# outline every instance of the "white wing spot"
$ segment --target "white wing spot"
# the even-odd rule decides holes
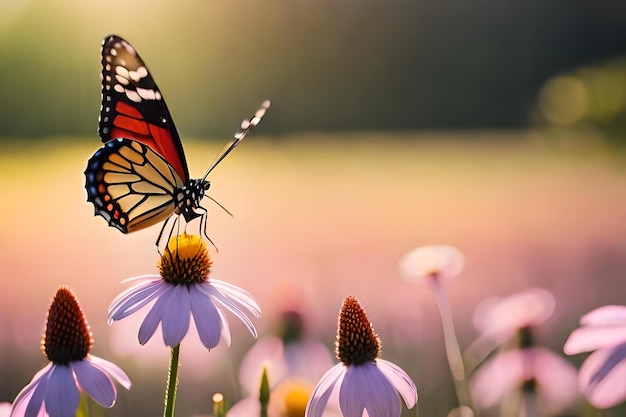
[[[105,61],[110,63],[112,61],[112,57],[108,55],[105,56]]]
[[[108,62],[105,66],[105,71],[110,72],[111,70],[111,64],[109,63]]]
[[[156,98],[155,91],[151,89],[136,88],[137,92],[143,99],[148,100],[153,100]]]
[[[136,102],[141,102],[142,100],[140,96],[136,91],[128,89],[125,90],[126,94],[126,95],[131,101]]]
[[[138,75],[140,78],[144,78],[148,75],[148,71],[146,67],[144,66],[139,66],[136,71]]]
[[[111,82],[112,81],[112,77],[111,76],[107,74],[105,78],[105,79],[107,82]]]
[[[123,77],[119,75],[115,75],[116,80],[121,84],[124,85],[128,85],[130,83],[128,79]]]
[[[122,66],[116,66],[115,71],[116,74],[125,78],[128,80],[130,78],[129,75],[129,71],[125,68]]]
[[[161,100],[162,98],[162,97],[159,91],[156,91],[155,94],[155,99],[157,100]]]
[[[117,50],[115,49],[111,49],[109,52],[111,56],[117,56]]]
[[[114,89],[115,91],[119,93],[123,93],[125,92],[125,88],[120,84],[115,84]]]

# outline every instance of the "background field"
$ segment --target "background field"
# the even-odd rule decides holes
[[[620,157],[605,147],[551,148],[542,137],[527,131],[525,132],[435,133],[409,134],[363,133],[269,137],[262,134],[248,138],[213,174],[210,195],[234,213],[233,219],[207,200],[211,237],[220,249],[214,256],[213,276],[243,286],[257,298],[265,314],[257,323],[262,335],[270,333],[280,310],[299,305],[306,313],[310,334],[332,346],[339,305],[346,294],[360,298],[383,341],[384,357],[398,362],[412,375],[419,389],[421,415],[445,415],[454,401],[446,368],[439,321],[429,286],[411,286],[400,279],[396,263],[405,252],[416,246],[437,243],[455,244],[468,257],[463,276],[448,285],[463,348],[477,336],[470,317],[481,299],[537,286],[551,290],[557,298],[556,314],[540,331],[539,341],[559,350],[582,314],[599,305],[622,302],[626,287],[626,223],[622,220],[626,207],[626,173]],[[141,349],[135,340],[139,323],[131,318],[107,327],[105,311],[126,277],[155,272],[157,227],[125,236],[93,217],[91,205],[85,202],[82,171],[93,147],[52,138],[30,145],[13,143],[0,158],[0,183],[2,230],[0,241],[4,288],[0,296],[1,374],[13,376],[0,381],[0,399],[9,401],[44,361],[37,348],[49,300],[59,284],[68,284],[76,291],[96,336],[94,354],[117,360],[137,381],[130,394],[122,393],[121,404],[110,415],[136,414],[141,405],[152,414],[160,412],[160,401],[138,400],[161,395],[168,353],[158,337]],[[252,341],[241,325],[233,322],[233,347],[204,351],[191,331],[193,342],[184,342],[179,414],[208,413],[211,393],[219,390],[236,397],[236,364]],[[186,141],[192,174],[200,174],[220,147],[204,140]]]

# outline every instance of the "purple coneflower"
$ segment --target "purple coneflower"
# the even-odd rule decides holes
[[[126,317],[154,301],[139,330],[138,339],[140,344],[145,344],[153,335],[161,322],[164,342],[168,347],[176,347],[187,333],[192,315],[201,341],[207,349],[215,348],[222,336],[230,346],[230,331],[222,308],[226,308],[242,321],[254,337],[258,336],[256,330],[247,312],[258,318],[261,314],[260,307],[248,292],[236,286],[209,277],[210,268],[212,263],[205,244],[199,236],[183,234],[171,238],[158,264],[160,275],[144,275],[128,279],[124,282],[138,282],[116,297],[109,306],[108,324]]]
[[[62,286],[57,291],[49,309],[44,337],[41,344],[41,350],[50,362],[34,376],[32,380],[17,396],[13,403],[11,413],[12,417],[22,416],[33,417],[39,416],[64,417],[76,414],[79,404],[81,392],[85,392],[99,404],[105,407],[112,407],[115,402],[117,394],[112,378],[129,390],[131,382],[125,373],[113,363],[89,354],[93,342],[87,321],[74,295],[68,287]]]
[[[344,417],[362,417],[365,411],[371,416],[384,417],[399,417],[402,409],[400,397],[402,397],[408,408],[412,408],[417,402],[417,389],[406,372],[393,363],[380,359],[381,344],[364,311],[356,298],[347,296],[340,311],[336,344],[336,356],[341,362],[330,369],[321,379],[313,392],[306,409],[306,417],[321,417],[333,392],[339,389],[339,406]]]

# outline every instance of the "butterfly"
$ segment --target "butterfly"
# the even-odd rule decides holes
[[[131,44],[117,35],[110,35],[102,41],[102,100],[98,132],[104,145],[94,153],[88,162],[85,172],[87,200],[94,205],[94,215],[101,215],[113,227],[126,234],[146,228],[165,220],[156,243],[158,247],[164,230],[172,215],[176,215],[172,229],[181,215],[187,223],[200,217],[200,228],[208,240],[206,220],[207,210],[200,204],[210,186],[207,176],[244,138],[261,120],[270,105],[269,99],[265,101],[251,118],[242,121],[241,128],[223,148],[201,179],[190,179],[182,144],[172,118],[161,93],[150,72],[144,62]]]

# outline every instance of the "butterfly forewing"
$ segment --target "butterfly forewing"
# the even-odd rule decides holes
[[[147,227],[166,219],[175,212],[175,193],[183,187],[184,183],[176,171],[158,154],[142,143],[127,139],[118,139],[109,142],[93,155],[85,172],[88,200],[94,204],[95,212],[121,231],[127,233]]]
[[[180,139],[171,116],[160,91],[145,63],[129,43],[115,34],[104,39],[102,49],[102,104],[99,125],[99,134],[103,142],[122,137],[136,140],[144,144],[160,155],[171,164],[185,182],[189,179],[188,169]]]

